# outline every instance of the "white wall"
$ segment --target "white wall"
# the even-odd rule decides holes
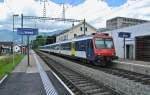
[[[22,49],[18,46],[16,45],[12,48],[14,48],[14,52],[20,52],[21,50]]]
[[[114,30],[113,31],[109,31],[105,32],[108,33],[113,36],[115,46],[116,50],[116,53],[118,57],[123,58],[124,57],[124,53],[123,50],[124,52],[123,47],[123,38],[119,38],[118,35],[119,32],[127,32],[131,33],[131,38],[127,38],[126,40],[126,44],[133,44],[134,47],[133,48],[134,52],[133,50],[133,57],[135,60],[135,37],[137,36],[141,36],[150,35],[150,23],[144,23],[146,24],[142,24],[128,27]]]
[[[82,35],[84,34],[84,30],[83,29],[84,25],[82,24],[77,27],[74,27],[72,31],[72,28],[71,30],[56,37],[56,42],[59,42],[61,37],[62,39],[61,40],[65,39],[64,38],[65,35],[66,37],[67,35],[68,39],[73,39],[74,38],[74,34],[77,34],[77,36]],[[87,27],[87,31],[85,31],[86,36],[87,35],[91,35],[92,33],[96,33],[96,29],[91,28],[89,25],[85,24],[85,27]],[[82,27],[82,31],[81,32],[80,27]]]

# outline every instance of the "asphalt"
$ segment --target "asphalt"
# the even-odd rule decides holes
[[[43,86],[42,81],[41,81],[39,73],[25,73],[20,72],[16,73],[13,73],[7,77],[7,79],[1,84],[0,85],[0,95],[46,95],[45,90]]]

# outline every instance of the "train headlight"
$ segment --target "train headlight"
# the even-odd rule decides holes
[[[101,53],[96,54],[99,55],[101,55]]]
[[[115,52],[111,54],[114,56],[117,54]]]

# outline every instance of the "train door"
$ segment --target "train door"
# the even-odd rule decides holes
[[[126,45],[126,58],[129,59],[133,59],[133,45]]]
[[[93,61],[94,59],[94,55],[93,44],[91,39],[90,39],[88,40],[87,41],[87,47],[86,51],[87,49],[86,54],[87,58],[89,61]]]
[[[76,53],[75,48],[75,42],[72,42],[71,45],[71,55],[74,56],[75,56],[75,51]]]

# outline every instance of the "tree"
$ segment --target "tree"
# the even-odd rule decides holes
[[[38,48],[40,46],[45,45],[47,37],[42,37],[44,36],[40,35],[39,36],[38,35],[34,41],[33,39],[33,48]]]
[[[0,46],[0,56],[2,52],[2,46]]]

